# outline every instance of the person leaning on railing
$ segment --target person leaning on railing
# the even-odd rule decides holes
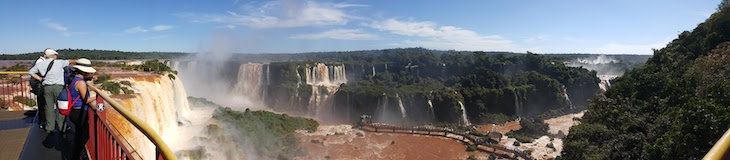
[[[82,152],[85,147],[84,146],[89,138],[89,131],[88,116],[87,112],[89,107],[94,104],[96,97],[89,96],[89,89],[86,81],[94,81],[95,79],[94,73],[97,71],[91,67],[91,62],[85,58],[80,58],[73,67],[74,69],[73,73],[74,77],[69,86],[69,91],[70,95],[69,104],[74,99],[83,100],[73,103],[71,112],[69,117],[75,128],[75,132],[72,153],[72,159],[79,159]]]
[[[59,127],[63,127],[63,122],[65,121],[65,117],[53,109],[57,102],[57,98],[63,87],[64,83],[64,68],[71,64],[75,64],[77,60],[57,60],[57,52],[51,49],[46,49],[45,54],[46,60],[39,62],[29,70],[29,74],[35,79],[41,81],[43,85],[44,94],[44,98],[46,102],[45,108],[46,124],[45,130],[49,135],[54,129],[57,122]],[[60,128],[59,131],[64,132],[71,128]]]
[[[29,82],[29,83],[31,87],[31,92],[36,95],[37,106],[38,110],[38,123],[41,128],[44,128],[46,124],[45,109],[45,100],[43,94],[44,94],[43,90],[43,86],[42,82],[37,80],[33,78],[31,78]],[[46,60],[46,55],[51,55],[52,57],[54,51],[50,48],[46,48],[43,55],[42,55],[34,62],[32,66],[34,67],[40,63]]]

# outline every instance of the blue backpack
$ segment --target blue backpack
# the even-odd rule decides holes
[[[79,100],[80,96],[80,95],[74,99],[72,101],[70,92],[71,88],[70,89],[71,83],[75,83],[75,81],[73,81],[74,77],[73,72],[70,67],[65,67],[64,70],[64,86],[62,90],[57,98],[57,102],[59,110],[60,113],[65,116],[69,115],[72,108],[75,103]],[[79,102],[82,103],[84,102]]]

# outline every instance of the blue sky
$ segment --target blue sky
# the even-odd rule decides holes
[[[48,48],[70,48],[143,51],[266,53],[286,53],[418,47],[446,50],[495,51],[557,53],[651,54],[651,48],[661,48],[683,31],[692,29],[714,12],[720,0],[614,0],[610,1],[566,0],[545,1],[539,0],[480,0],[446,1],[423,0],[417,1],[353,0],[339,1],[308,1],[296,0],[262,1],[229,0],[213,1],[188,0],[172,1],[4,1],[0,2],[0,50],[1,54],[36,52]]]

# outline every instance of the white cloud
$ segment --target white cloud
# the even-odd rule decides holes
[[[149,31],[145,29],[140,26],[136,26],[138,27],[130,28],[125,30],[126,33],[137,33],[141,32],[145,32]]]
[[[131,28],[125,30],[126,33],[142,33],[150,31],[161,31],[168,30],[174,28],[174,26],[168,25],[157,25],[150,28],[146,29],[140,26],[135,27]]]
[[[550,37],[551,36],[547,36],[543,35],[544,36],[540,36],[529,38],[524,40],[524,42],[529,43],[543,42],[551,40]]]
[[[52,20],[47,18],[45,19],[41,19],[39,22],[49,28],[59,31],[64,32],[68,31],[68,28],[58,23],[50,21]]]
[[[159,25],[152,27],[151,30],[156,31],[162,31],[170,29],[174,28],[172,27],[174,26],[166,25]]]
[[[353,4],[342,3],[338,4],[335,4],[334,7],[337,8],[342,8],[357,7],[369,7],[369,5],[361,4]]]
[[[210,22],[229,24],[229,25],[244,26],[255,28],[284,28],[314,26],[345,25],[350,19],[356,19],[357,17],[347,14],[344,8],[353,7],[361,7],[366,5],[352,4],[342,4],[322,3],[311,1],[298,1],[292,0],[288,1],[276,1],[268,2],[258,7],[252,6],[246,7],[247,13],[228,12],[227,14],[198,14],[192,13],[178,15],[194,22],[201,22],[205,23]]]
[[[397,19],[390,19],[383,21],[377,21],[365,25],[382,31],[386,31],[395,34],[423,38],[418,40],[407,40],[401,43],[397,43],[395,44],[408,47],[413,46],[419,46],[428,48],[445,49],[468,50],[499,51],[519,51],[519,49],[509,40],[497,35],[486,36],[480,35],[474,31],[468,30],[453,26],[439,26],[435,23],[430,21],[416,22],[408,21],[410,22],[395,20]]]
[[[51,19],[47,18],[43,19],[41,19],[40,18],[39,23],[51,29],[58,31],[64,36],[69,37],[72,35],[68,30],[68,28],[59,23],[51,21]]]
[[[377,39],[377,36],[372,34],[364,33],[359,29],[334,29],[336,30],[332,30],[319,33],[309,34],[303,34],[293,35],[289,37],[292,39],[326,39],[324,38],[343,40],[373,40]]]

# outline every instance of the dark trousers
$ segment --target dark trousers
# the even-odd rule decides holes
[[[88,112],[81,109],[73,109],[70,113],[69,117],[71,121],[74,125],[75,130],[73,146],[72,153],[72,160],[80,159],[81,154],[85,154],[83,149],[85,145],[89,138],[89,129],[88,118],[89,120]]]
[[[46,102],[44,97],[44,93],[42,91],[42,86],[40,86],[41,89],[34,89],[35,92],[34,93],[37,97],[38,115],[39,120],[39,124],[42,124],[46,122],[45,110],[46,108]]]

